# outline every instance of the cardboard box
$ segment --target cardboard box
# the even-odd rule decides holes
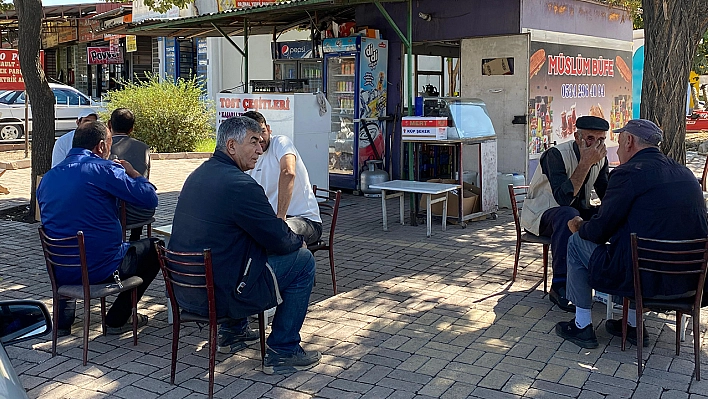
[[[507,58],[495,58],[483,64],[482,68],[483,72],[483,75],[505,75],[510,73],[511,71]]]
[[[443,140],[447,139],[447,129],[448,121],[446,117],[422,117],[408,116],[402,118],[402,140]]]
[[[463,182],[463,215],[467,215],[475,212],[479,212],[481,208],[481,203],[480,199],[481,193],[481,189],[469,183]],[[447,216],[457,218],[459,215],[459,198],[457,190],[448,193],[447,208]],[[431,205],[431,214],[441,217],[443,208],[443,203],[436,203]],[[432,179],[427,182],[451,184],[457,184],[457,180],[447,179]],[[420,209],[426,209],[427,194],[422,196],[419,205]],[[445,194],[433,195],[432,199],[436,199],[441,197]]]

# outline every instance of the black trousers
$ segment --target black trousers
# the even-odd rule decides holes
[[[133,241],[118,269],[121,279],[137,276],[143,279],[143,284],[137,287],[137,296],[139,301],[160,270],[158,257],[155,244],[160,239],[154,238]],[[106,317],[106,324],[111,327],[120,327],[128,322],[132,313],[132,305],[131,290],[120,293],[108,311]],[[57,323],[59,329],[69,329],[75,320],[76,300],[68,298],[62,298],[58,301],[59,319]],[[92,282],[92,284],[113,283],[115,279],[111,277],[101,282]]]

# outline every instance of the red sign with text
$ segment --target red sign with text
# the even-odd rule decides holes
[[[113,52],[110,47],[87,47],[88,57],[88,65],[105,64],[121,64],[124,62],[122,53],[119,48],[118,51]]]
[[[24,90],[25,86],[20,66],[19,53],[17,49],[0,49],[0,90]],[[44,67],[43,51],[40,51],[40,64]]]

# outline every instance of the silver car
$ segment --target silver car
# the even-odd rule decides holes
[[[6,300],[0,302],[0,399],[24,399],[28,398],[24,389],[3,346],[9,344],[16,343],[50,333],[52,329],[51,319],[46,307],[42,302],[31,300]]]
[[[96,111],[100,108],[100,104],[95,102],[87,96],[73,87],[54,83],[48,83],[55,97],[55,134],[59,136],[76,128],[76,120],[81,113],[87,110]],[[0,93],[0,140],[14,140],[22,137],[24,133],[25,100],[26,100],[25,92],[20,90],[9,90]],[[29,129],[31,132],[31,105],[30,103],[29,116]]]

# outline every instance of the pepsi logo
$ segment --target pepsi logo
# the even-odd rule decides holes
[[[288,45],[282,45],[281,50],[281,54],[286,55],[289,53],[289,49],[290,50]]]

